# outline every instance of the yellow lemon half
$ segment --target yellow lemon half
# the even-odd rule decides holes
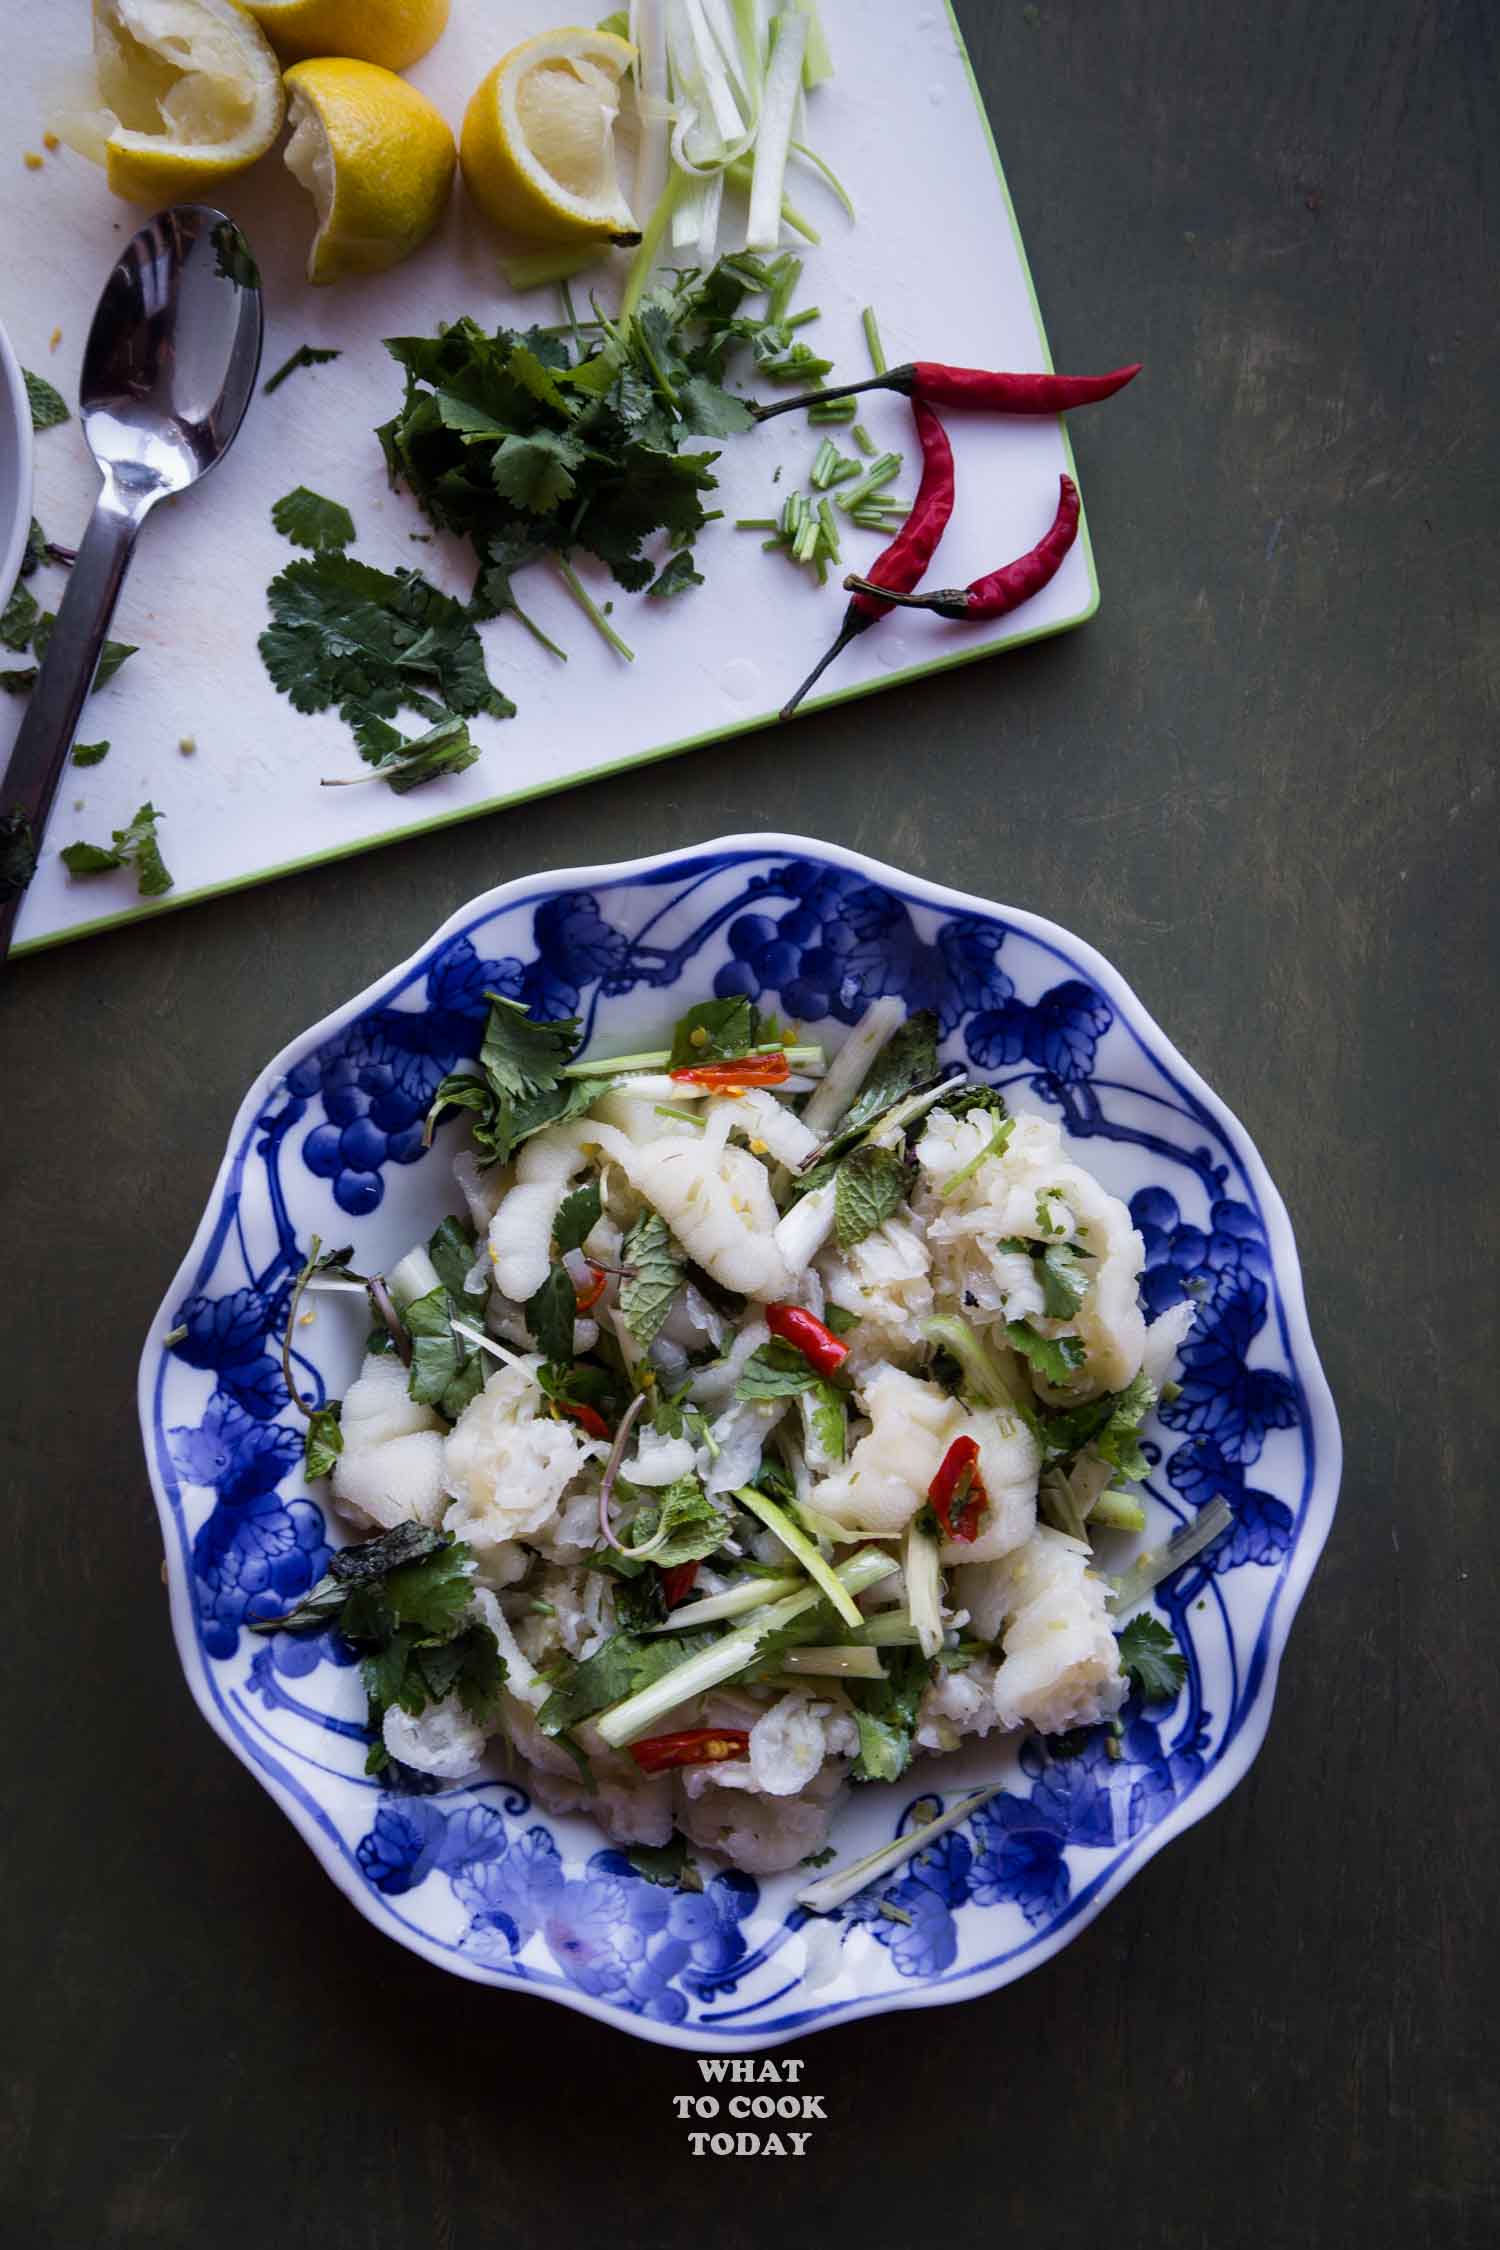
[[[427,53],[443,32],[449,16],[449,0],[245,0],[282,57],[290,61],[332,56],[360,59],[393,71],[401,71]]]
[[[355,60],[317,59],[297,64],[284,75],[292,131],[284,162],[313,198],[318,225],[309,255],[308,279],[321,284],[385,270],[409,256],[439,224],[450,193],[457,157],[452,131],[431,103],[406,82],[382,67]]]
[[[523,239],[541,243],[574,245],[601,240],[637,242],[640,231],[618,181],[614,140],[620,79],[636,53],[627,40],[595,30],[571,28],[532,37],[511,51],[486,75],[469,103],[462,132],[461,154],[465,183],[476,204],[496,226]]]
[[[188,199],[251,164],[271,147],[283,122],[284,103],[277,60],[258,24],[235,0],[93,0],[93,88],[57,124],[68,144],[105,165],[109,189],[131,200],[157,206]]]

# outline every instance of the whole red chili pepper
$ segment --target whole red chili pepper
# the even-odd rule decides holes
[[[674,1768],[744,1758],[748,1751],[749,1731],[735,1728],[698,1728],[649,1738],[630,1745],[631,1756],[645,1773],[654,1774]]]
[[[979,1446],[971,1436],[960,1436],[952,1442],[929,1487],[928,1498],[947,1538],[962,1544],[974,1541],[984,1512],[990,1502],[979,1471]]]
[[[663,1593],[668,1610],[673,1609],[686,1599],[695,1584],[700,1567],[699,1561],[690,1561],[675,1566],[659,1569]]]
[[[1076,485],[1066,473],[1060,477],[1060,496],[1054,523],[1034,548],[1010,563],[963,588],[891,597],[903,607],[928,609],[947,619],[975,622],[1005,616],[1050,583],[1076,538],[1080,519],[1080,502]],[[844,580],[845,586],[862,592],[875,590],[866,579],[853,573]]]
[[[830,648],[779,713],[783,719],[791,715],[825,669],[851,640],[885,616],[894,603],[882,596],[906,594],[920,582],[948,524],[954,506],[955,478],[952,450],[944,427],[931,407],[914,398],[913,411],[924,462],[918,491],[905,524],[871,568],[867,590],[858,591],[849,604],[841,630]]]
[[[981,370],[920,361],[894,367],[861,381],[756,406],[753,411],[758,422],[791,411],[877,389],[890,389],[933,405],[975,408],[992,412],[1027,415],[1051,415],[1106,399],[1127,385],[1142,369],[1138,362],[1096,377]]]
[[[820,1375],[829,1375],[835,1372],[848,1356],[848,1346],[816,1316],[803,1308],[782,1304],[770,1304],[766,1311],[767,1324],[772,1334],[799,1351]]]
[[[607,1440],[610,1436],[609,1426],[602,1415],[594,1408],[586,1404],[567,1401],[555,1401],[558,1411],[563,1415],[577,1422],[590,1436]]]
[[[733,1091],[751,1087],[769,1087],[784,1083],[790,1075],[790,1065],[784,1051],[671,1069],[669,1074],[674,1081],[700,1085],[715,1091]]]

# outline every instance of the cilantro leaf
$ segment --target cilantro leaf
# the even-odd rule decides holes
[[[496,492],[530,514],[544,517],[555,511],[577,488],[573,472],[584,457],[583,443],[570,435],[537,428],[526,436],[506,435],[495,452],[491,472]]]
[[[1145,1704],[1175,1700],[1187,1675],[1187,1665],[1170,1630],[1147,1612],[1131,1618],[1118,1635],[1120,1665]]]
[[[126,828],[112,832],[112,846],[104,847],[80,841],[62,848],[60,856],[72,875],[84,876],[130,866],[136,870],[138,894],[144,897],[162,896],[173,887],[173,880],[161,857],[156,837],[156,822],[162,817],[149,802],[141,807]]]
[[[515,708],[490,682],[477,632],[466,610],[414,571],[383,572],[340,553],[326,552],[293,560],[267,590],[273,621],[259,639],[261,655],[274,685],[302,712],[313,713],[335,706],[387,717],[408,706],[434,722],[450,715],[510,717]]]
[[[1070,1320],[1081,1306],[1089,1285],[1089,1273],[1079,1263],[1080,1253],[1071,1245],[1048,1244],[1038,1261],[1038,1278],[1042,1287],[1045,1315],[1051,1319]]]
[[[833,1461],[843,1461],[847,1442],[846,1396],[833,1384],[823,1378],[810,1390],[803,1394],[803,1407],[809,1418],[813,1433],[824,1454]]]
[[[559,1207],[553,1226],[553,1237],[561,1253],[580,1248],[599,1220],[602,1209],[602,1191],[598,1179],[592,1179],[570,1192]]]
[[[697,435],[715,437],[744,433],[756,427],[755,418],[747,402],[704,375],[696,374],[688,377],[677,389],[677,404],[685,427]]]
[[[664,1218],[647,1209],[633,1222],[622,1244],[621,1264],[633,1269],[620,1283],[618,1302],[620,1316],[641,1348],[648,1350],[664,1323],[683,1279],[684,1262]]]
[[[1074,1407],[1040,1413],[1037,1424],[1045,1454],[1050,1458],[1067,1457],[1089,1445],[1122,1476],[1140,1482],[1150,1471],[1140,1446],[1139,1427],[1156,1403],[1157,1392],[1145,1373],[1139,1373],[1125,1389]]]
[[[671,1069],[740,1058],[756,1043],[759,1033],[758,1014],[752,1002],[742,994],[699,1004],[690,1009],[675,1023],[667,1068]]]
[[[918,1708],[929,1679],[929,1665],[917,1649],[899,1649],[888,1653],[886,1675],[882,1681],[851,1681],[846,1684],[854,1705],[861,1749],[850,1774],[854,1781],[890,1781],[900,1778],[912,1760]]]
[[[908,1173],[900,1156],[893,1150],[866,1143],[856,1148],[839,1164],[835,1176],[835,1236],[839,1248],[847,1250],[878,1229],[906,1201]]]
[[[791,1345],[779,1339],[773,1339],[751,1355],[742,1368],[733,1397],[742,1401],[778,1399],[817,1389],[821,1379],[808,1360]]]
[[[101,763],[108,753],[111,745],[107,739],[93,744],[75,743],[71,753],[72,763],[80,767],[90,767]]]
[[[579,1018],[573,1017],[538,1022],[522,1005],[489,991],[490,1014],[480,1052],[480,1066],[496,1091],[517,1100],[550,1090],[556,1085],[576,1049]]]
[[[659,600],[671,598],[705,582],[702,574],[696,570],[691,549],[684,549],[673,555],[647,589],[647,598]]]
[[[34,431],[42,431],[66,422],[71,418],[69,410],[60,393],[47,380],[23,368],[22,373]]]
[[[56,620],[55,612],[43,611],[37,618],[32,629],[31,648],[38,662],[27,667],[0,672],[0,690],[14,694],[28,693],[38,677],[41,659],[45,654]],[[106,639],[90,692],[96,692],[105,685],[131,656],[138,652],[136,645]]]
[[[552,1363],[568,1363],[574,1358],[574,1328],[576,1313],[576,1295],[573,1282],[566,1268],[560,1261],[554,1260],[544,1281],[525,1306],[526,1321],[538,1347]]]
[[[452,1323],[456,1308],[446,1288],[440,1286],[402,1307],[401,1318],[413,1341],[408,1383],[409,1395],[418,1403],[434,1406],[452,1423],[485,1384],[484,1356],[454,1331]]]
[[[939,1069],[937,1049],[938,1023],[935,1013],[925,1010],[913,1014],[893,1035],[875,1059],[853,1103],[838,1124],[840,1135],[862,1128],[895,1103],[935,1077]]]
[[[339,550],[355,541],[356,531],[352,516],[344,506],[320,495],[302,484],[273,503],[271,513],[274,528],[296,545],[316,550]]]
[[[295,372],[304,367],[310,367],[335,360],[341,355],[339,349],[314,347],[304,343],[262,384],[263,395],[271,395]]]
[[[1086,1354],[1083,1344],[1075,1335],[1045,1338],[1024,1321],[1009,1321],[1005,1327],[1009,1342],[1037,1371],[1047,1382],[1063,1388],[1085,1363]]]
[[[304,1438],[304,1475],[311,1482],[329,1475],[343,1448],[339,1403],[333,1402],[313,1411]]]

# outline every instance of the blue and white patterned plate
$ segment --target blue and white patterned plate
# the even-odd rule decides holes
[[[1103,958],[1050,922],[909,878],[835,846],[754,835],[616,867],[571,871],[503,886],[456,915],[421,952],[294,1042],[256,1080],[241,1109],[202,1225],[146,1343],[138,1389],[143,1432],[167,1547],[174,1627],[188,1681],[205,1715],[285,1809],[333,1877],[371,1921],[436,1964],[497,1988],[524,1987],[654,2040],[719,2052],[753,2048],[885,2009],[957,2000],[1004,1985],[1064,1945],[1161,1845],[1211,1808],[1247,1770],[1266,1729],[1281,1649],[1336,1506],[1341,1446],[1333,1405],[1312,1345],[1289,1218],[1250,1140]],[[413,1795],[364,1777],[363,1699],[349,1653],[335,1638],[251,1635],[245,1620],[280,1614],[322,1571],[341,1532],[300,1476],[301,1434],[279,1367],[290,1288],[312,1235],[351,1244],[361,1270],[387,1265],[456,1204],[448,1165],[455,1129],[424,1154],[420,1124],[439,1076],[478,1048],[489,987],[551,1016],[579,1012],[599,1050],[641,1049],[694,998],[745,990],[794,1020],[835,1031],[887,992],[940,1015],[946,1052],[1062,1122],[1080,1157],[1130,1205],[1148,1248],[1143,1290],[1150,1315],[1191,1294],[1199,1303],[1177,1397],[1151,1426],[1150,1533],[1163,1537],[1219,1493],[1234,1507],[1233,1531],[1157,1593],[1189,1661],[1176,1706],[1127,1707],[1113,1756],[1102,1734],[1073,1756],[991,1740],[854,1795],[834,1830],[840,1859],[871,1849],[910,1822],[918,1805],[993,1780],[1004,1789],[886,1888],[819,1919],[791,1906],[797,1879],[711,1871],[696,1894],[654,1886],[583,1817],[549,1817],[505,1776]],[[357,1365],[365,1322],[347,1301],[327,1300],[294,1340],[301,1390],[341,1394]]]

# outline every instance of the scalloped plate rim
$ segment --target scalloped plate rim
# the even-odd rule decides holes
[[[1310,1329],[1299,1257],[1288,1209],[1244,1123],[1176,1047],[1124,976],[1093,946],[1047,916],[904,871],[851,847],[785,832],[752,831],[619,861],[540,871],[494,886],[461,904],[407,956],[290,1040],[254,1077],[235,1114],[198,1226],[150,1324],[140,1361],[136,1398],[144,1450],[168,1560],[170,1613],[179,1659],[198,1710],[290,1820],[343,1894],[373,1927],[441,1969],[492,1990],[562,2005],[651,2043],[691,2052],[754,2052],[881,2013],[951,2004],[1001,1989],[1044,1963],[1079,1935],[1160,1849],[1215,1809],[1249,1772],[1265,1738],[1289,1632],[1333,1523],[1340,1493],[1342,1439],[1337,1412]],[[1173,1071],[1236,1146],[1259,1203],[1291,1349],[1306,1400],[1311,1464],[1304,1524],[1267,1610],[1264,1666],[1256,1699],[1238,1730],[1189,1794],[1131,1843],[1086,1901],[1054,1930],[1009,1958],[952,1978],[833,2003],[818,2020],[760,2028],[723,2023],[708,2030],[632,2016],[573,1988],[501,1982],[384,1910],[342,1855],[328,1848],[318,1822],[228,1725],[210,1687],[186,1574],[171,1561],[174,1522],[155,1451],[154,1392],[163,1360],[161,1336],[208,1243],[236,1157],[266,1097],[298,1056],[331,1037],[393,986],[404,983],[436,948],[470,924],[525,903],[528,897],[691,873],[706,863],[767,858],[813,859],[848,869],[932,909],[977,913],[1062,950],[1112,999],[1135,1037]]]

